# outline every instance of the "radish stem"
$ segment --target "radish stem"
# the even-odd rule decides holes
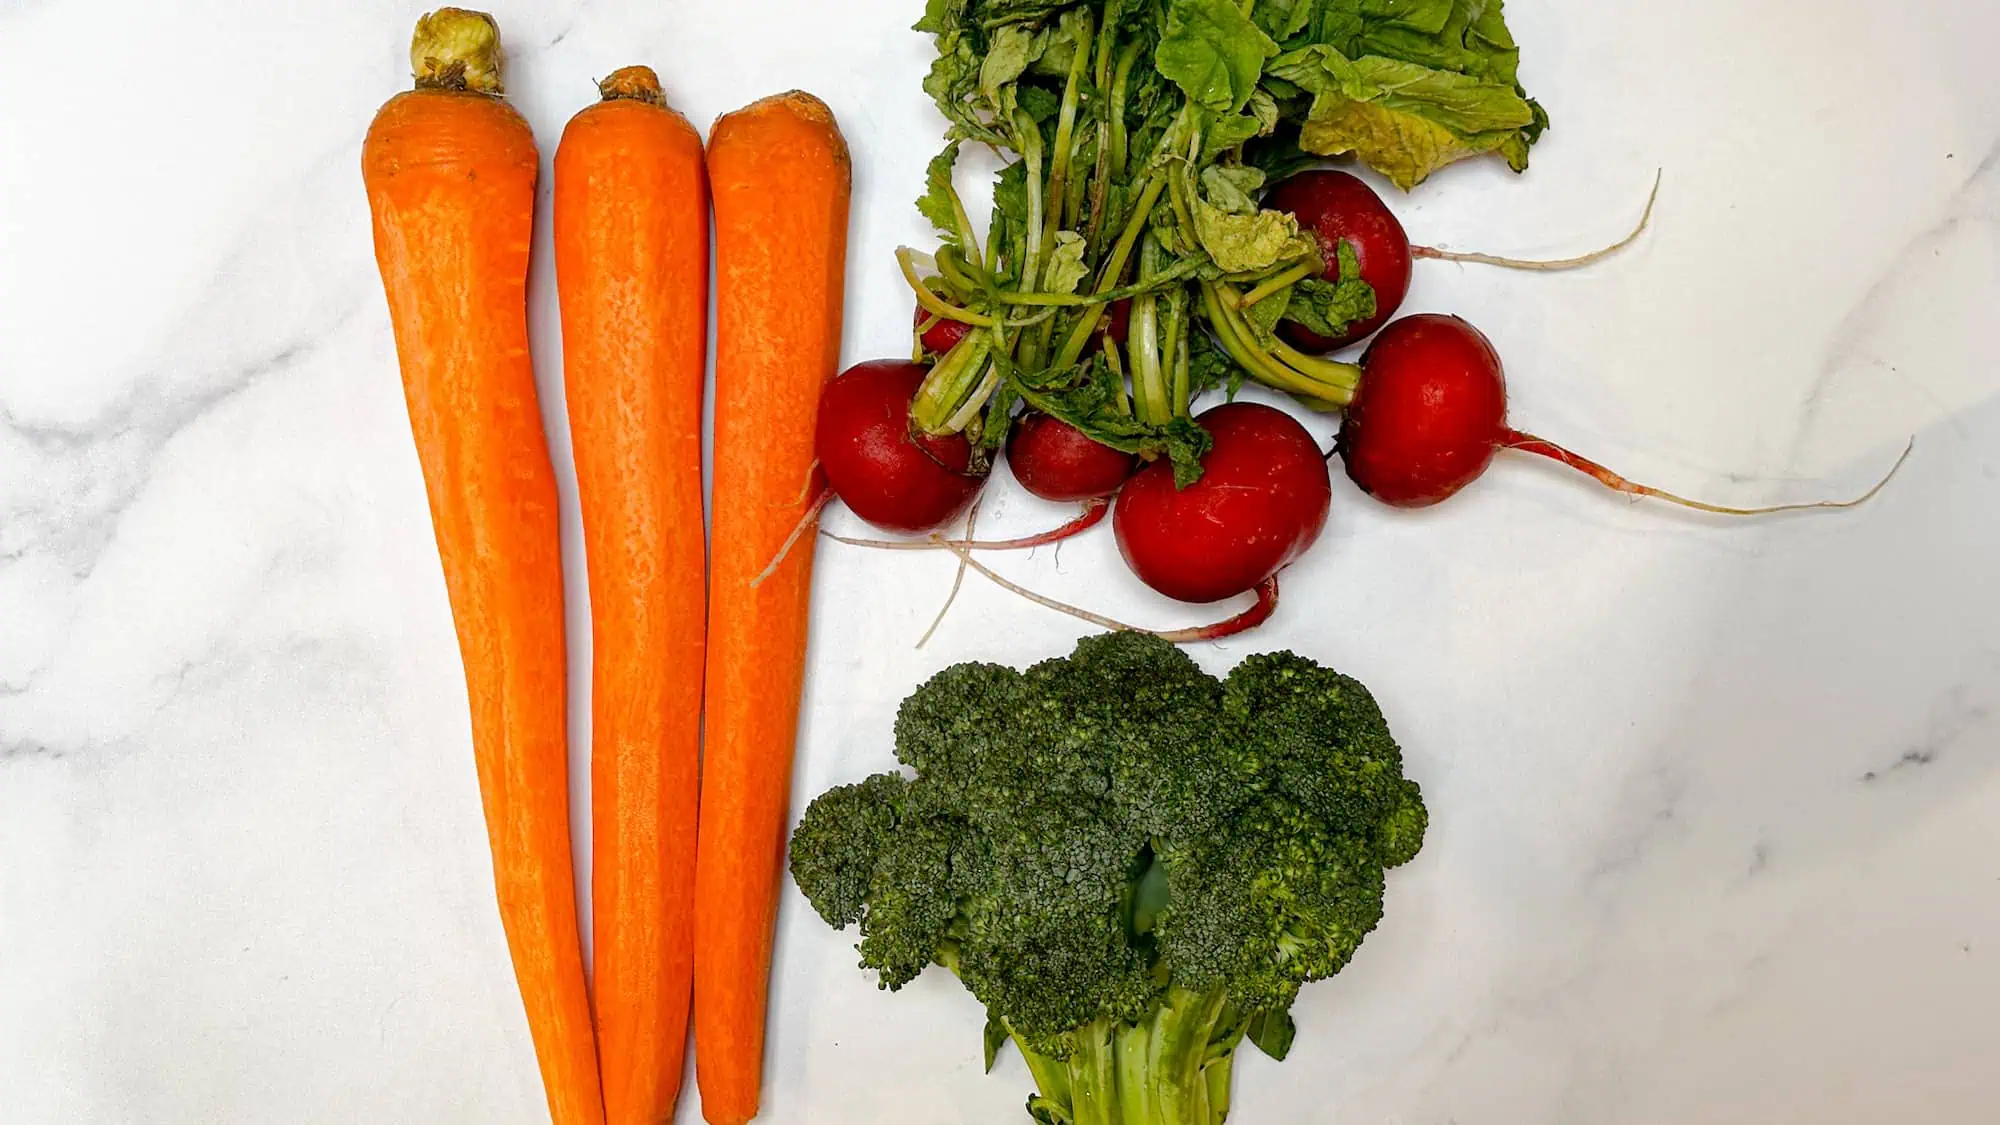
[[[1127,393],[1125,369],[1116,343],[1107,336],[1100,341],[1102,352],[1114,378],[1115,396],[1113,403],[1121,415],[1132,417],[1132,405]]]
[[[1100,274],[1096,288],[1100,295],[1115,287],[1162,191],[1166,188],[1167,177],[1164,172],[1156,172],[1149,179],[1135,205],[1134,211]],[[1074,327],[1059,353],[1055,367],[1065,368],[1075,364],[1082,354],[1106,306],[1100,303],[1092,305]]]
[[[1321,270],[1324,266],[1309,259],[1264,281],[1241,298],[1235,306],[1239,309],[1246,309],[1302,280],[1309,278]]]
[[[914,258],[914,251],[907,247],[896,250],[896,257],[906,282],[910,285],[919,304],[938,317],[972,325],[976,327],[992,327],[996,321],[991,317],[952,305],[946,302],[927,286],[917,273]]]

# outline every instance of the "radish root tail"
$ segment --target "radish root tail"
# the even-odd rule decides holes
[[[851,537],[825,532],[827,538],[847,545],[884,550],[927,551],[958,549],[981,551],[1025,550],[1059,543],[1087,530],[1101,522],[1111,509],[1109,499],[1098,498],[1087,502],[1078,516],[1054,529],[1025,537],[1002,540],[978,540],[971,538],[969,522],[966,538],[945,540],[934,537],[899,540]]]
[[[1658,172],[1649,198],[1637,225],[1624,237],[1614,243],[1583,255],[1569,258],[1549,260],[1520,259],[1473,252],[1459,252],[1426,246],[1411,246],[1411,253],[1414,258],[1478,264],[1528,271],[1555,272],[1582,268],[1599,262],[1623,250],[1639,239],[1649,227],[1659,195],[1664,170]]]
[[[749,584],[753,590],[773,575],[788,556],[805,532],[813,525],[829,502],[835,497],[831,488],[824,488],[811,503],[770,562]]]
[[[805,504],[814,493],[816,480],[820,467],[820,461],[816,456],[809,466],[801,489],[792,505]]]
[[[1914,447],[1914,437],[1909,441],[1895,463],[1873,486],[1858,496],[1843,500],[1826,500],[1757,507],[1732,507],[1690,499],[1663,490],[1633,482],[1601,465],[1554,443],[1530,434],[1510,429],[1505,432],[1501,447],[1538,455],[1556,461],[1591,477],[1607,487],[1630,496],[1656,499],[1698,511],[1733,516],[1754,516],[1819,509],[1850,509],[1866,503],[1882,491],[1906,463]]]
[[[1133,625],[1045,596],[1011,581],[978,561],[970,552],[952,541],[933,536],[932,542],[958,556],[963,566],[969,567],[1001,588],[1036,604],[1111,631],[1145,633],[1178,644],[1222,640],[1248,631],[1269,620],[1278,606],[1278,584],[1275,576],[1266,579],[1255,588],[1256,602],[1249,608],[1230,618],[1207,625],[1175,630],[1160,631]]]
[[[930,625],[916,643],[918,649],[924,648],[943,622],[954,604],[962,588],[967,568],[965,561],[961,559],[956,567],[954,579],[948,595]],[[973,536],[980,505],[985,497],[981,496],[975,499],[968,511],[965,522],[965,535],[968,540]]]

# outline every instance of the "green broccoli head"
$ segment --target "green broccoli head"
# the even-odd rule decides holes
[[[1063,800],[1024,810],[1021,823],[982,834],[986,846],[978,884],[963,902],[965,936],[959,944],[958,971],[967,988],[1020,1034],[1041,1041],[1049,1052],[1060,1054],[1059,1039],[1074,1027],[1108,1013],[1137,1016],[1160,987],[1150,976],[1151,962],[1133,943],[1126,918],[1134,877],[1131,869],[1146,840],[1118,823],[1113,806],[1101,801]]]
[[[1238,810],[1230,832],[1176,845],[1164,858],[1170,871],[1167,903],[1156,924],[1160,949],[1177,982],[1194,989],[1222,988],[1242,1007],[1258,1010],[1287,1008],[1303,984],[1338,973],[1380,919],[1383,907],[1384,867],[1369,838],[1326,831],[1315,814],[1290,801],[1274,797]]]
[[[1374,700],[1360,683],[1290,653],[1251,657],[1220,682],[1171,645],[1148,635],[1121,633],[1084,639],[1071,655],[1018,672],[993,665],[963,664],[939,673],[905,700],[895,724],[897,757],[916,775],[886,774],[826,792],[808,808],[792,840],[792,874],[831,926],[861,925],[860,960],[894,990],[934,962],[951,968],[1032,1058],[1083,1066],[1114,1037],[1158,1034],[1225,1059],[1257,1012],[1280,1016],[1302,985],[1340,971],[1382,916],[1385,869],[1407,862],[1421,846],[1427,818],[1418,787],[1401,775],[1401,755]]]
[[[837,929],[861,921],[875,880],[877,863],[896,826],[896,805],[908,787],[907,779],[897,774],[880,774],[857,783],[830,788],[811,803],[792,836],[789,862],[794,878],[822,919]]]

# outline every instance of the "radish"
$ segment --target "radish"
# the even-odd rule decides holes
[[[1131,476],[1137,464],[1137,457],[1102,444],[1067,422],[1041,413],[1028,412],[1015,421],[1007,443],[1007,461],[1015,477],[1027,491],[1044,499],[1058,502],[1095,500],[1111,495]]]
[[[1406,296],[1412,274],[1412,249],[1402,224],[1370,186],[1348,172],[1315,170],[1300,173],[1280,183],[1264,202],[1267,208],[1292,214],[1321,245],[1326,272],[1337,272],[1330,255],[1341,240],[1352,245],[1362,279],[1375,291],[1376,314],[1351,324],[1337,337],[1324,336],[1290,320],[1280,322],[1278,332],[1291,346],[1310,354],[1326,354],[1370,336],[1393,316]]]
[[[828,383],[821,396],[815,434],[815,450],[830,490],[863,520],[886,530],[916,534],[940,527],[961,516],[982,488],[985,477],[972,471],[972,446],[963,434],[920,435],[911,425],[910,404],[928,369],[909,361],[877,360],[857,364]]]
[[[1129,335],[1129,326],[1133,303],[1131,298],[1121,298],[1110,303],[1106,309],[1104,317],[1096,330],[1099,335],[1107,337],[1114,343],[1122,346],[1126,343]]]
[[[1590,265],[1632,243],[1647,227],[1658,194],[1658,179],[1639,224],[1618,243],[1579,257],[1546,261],[1524,260],[1411,245],[1403,226],[1377,193],[1359,178],[1342,171],[1321,169],[1301,172],[1278,184],[1263,201],[1266,208],[1289,213],[1321,244],[1324,272],[1334,273],[1333,250],[1343,240],[1353,248],[1362,279],[1375,291],[1376,311],[1372,316],[1353,323],[1333,338],[1309,330],[1294,321],[1280,321],[1278,334],[1295,349],[1310,354],[1325,354],[1361,341],[1387,323],[1404,301],[1410,284],[1414,259],[1423,258],[1492,265],[1523,270],[1558,271]]]
[[[1197,418],[1214,443],[1202,460],[1202,476],[1194,485],[1177,489],[1172,464],[1157,459],[1127,482],[1116,500],[1113,522],[1121,553],[1133,572],[1152,589],[1182,602],[1209,603],[1256,589],[1311,546],[1323,529],[1331,500],[1330,475],[1323,453],[1301,424],[1280,410],[1253,403],[1231,403],[1207,410]]]
[[[1398,508],[1423,508],[1448,499],[1483,474],[1499,449],[1514,449],[1551,459],[1587,474],[1609,488],[1637,497],[1650,497],[1697,510],[1728,515],[1755,515],[1806,509],[1852,507],[1876,495],[1896,470],[1858,499],[1743,508],[1704,503],[1633,482],[1554,443],[1507,426],[1506,390],[1501,359],[1488,338],[1462,318],[1424,313],[1393,322],[1378,335],[1362,358],[1362,376],[1346,411],[1336,444],[1350,478],[1371,497]]]
[[[934,356],[943,356],[965,338],[973,326],[964,322],[938,317],[920,304],[916,307],[914,323],[923,351]]]

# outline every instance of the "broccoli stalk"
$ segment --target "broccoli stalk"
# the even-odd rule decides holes
[[[897,757],[916,774],[889,773],[828,791],[811,804],[792,838],[791,871],[818,912],[835,928],[859,923],[861,962],[892,990],[935,963],[949,969],[989,1010],[988,1051],[1011,1039],[1040,1088],[1027,1109],[1042,1125],[1220,1125],[1228,1112],[1234,1053],[1246,1038],[1281,1060],[1292,1043],[1288,1010],[1301,985],[1339,972],[1382,914],[1385,870],[1410,860],[1420,847],[1427,817],[1416,785],[1402,776],[1400,752],[1372,698],[1359,683],[1287,652],[1250,658],[1220,682],[1167,642],[1128,632],[1083,640],[1072,655],[1027,670],[969,663],[945,670],[904,701],[896,725]]]

